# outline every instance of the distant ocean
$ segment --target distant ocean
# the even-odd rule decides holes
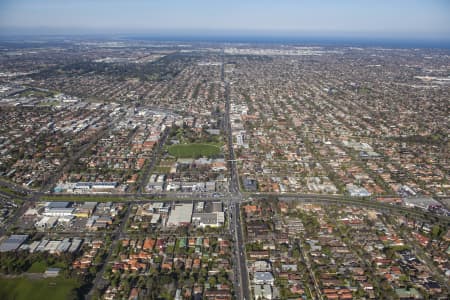
[[[123,36],[124,39],[136,40],[169,41],[192,42],[240,43],[259,44],[278,44],[301,45],[311,45],[337,47],[341,46],[362,47],[406,48],[433,48],[450,49],[450,40],[434,40],[395,39],[391,38],[387,39],[377,38],[373,39],[369,38],[364,38],[312,37],[286,37],[242,36],[215,36],[211,35],[203,36],[199,35],[185,36],[162,36],[154,35],[150,36],[140,35]]]
[[[289,45],[326,46],[324,47],[372,47],[395,48],[409,48],[450,49],[450,38],[442,40],[436,39],[379,38],[359,37],[340,37],[288,36],[276,35],[272,36],[254,35],[231,35],[221,34],[215,35],[211,33],[205,34],[183,34],[169,33],[133,34],[70,34],[40,35],[36,34],[32,35],[0,35],[0,42],[5,41],[25,44],[30,41],[53,42],[66,42],[72,40],[117,40],[173,42],[181,42],[224,43],[272,45],[280,44]]]

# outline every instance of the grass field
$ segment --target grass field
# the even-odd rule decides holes
[[[78,287],[78,283],[72,279],[54,278],[38,279],[16,278],[12,279],[0,278],[0,299],[13,299],[18,300],[41,299],[49,300],[70,299],[71,291]]]
[[[192,143],[190,144],[178,144],[170,146],[168,150],[170,154],[178,158],[195,158],[204,156],[209,157],[220,154],[221,150],[217,144],[197,143]]]
[[[37,261],[33,263],[27,271],[29,273],[44,273],[49,267],[56,268],[61,268],[61,269],[65,268],[65,264],[62,262],[57,262],[51,265],[49,265],[44,261]]]
[[[24,97],[33,96],[38,98],[42,98],[54,96],[56,93],[57,92],[48,91],[44,91],[33,89],[29,89],[25,91],[24,90],[21,94],[20,92],[20,96]]]
[[[156,173],[161,173],[166,174],[170,172],[171,168],[172,167],[170,167],[159,166],[155,168],[154,171]]]
[[[38,262],[34,262],[28,270],[27,272],[32,273],[43,273],[45,272],[47,268],[47,264],[43,261],[36,261]]]
[[[0,191],[10,194],[18,196],[22,196],[26,194],[19,192],[18,192],[9,188],[9,187],[4,186],[0,186]]]

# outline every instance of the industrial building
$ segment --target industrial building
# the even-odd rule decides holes
[[[225,221],[225,217],[224,212],[215,212],[211,213],[194,213],[192,216],[192,221],[194,225],[201,227],[218,227],[223,226],[223,225]]]
[[[421,197],[407,197],[402,199],[406,207],[415,207],[426,210],[430,208],[442,207],[442,204],[434,199],[430,197],[424,197],[426,196]]]
[[[167,221],[167,225],[168,227],[177,226],[188,226],[191,222],[193,207],[193,203],[185,203],[181,204],[176,204],[173,206],[168,219]]]
[[[13,251],[17,250],[28,238],[28,235],[11,235],[11,236],[0,244],[0,252],[4,252]]]
[[[258,285],[262,285],[266,284],[273,285],[274,283],[274,278],[271,272],[255,272],[254,275],[254,280],[253,278],[254,283]]]
[[[56,217],[71,216],[74,210],[75,209],[71,207],[73,203],[67,202],[48,202],[45,204],[45,208],[43,214],[45,216],[52,217]]]
[[[366,189],[362,187],[357,186],[353,184],[347,184],[346,189],[349,194],[353,197],[367,197],[371,196],[371,193]]]
[[[57,217],[72,216],[74,211],[74,208],[68,207],[66,208],[52,208],[46,209],[43,214],[45,216],[53,217]]]
[[[109,190],[114,189],[118,186],[118,182],[76,182],[73,188],[73,192],[80,191],[88,191],[93,189],[96,190]]]
[[[37,222],[35,223],[35,227],[39,230],[43,230],[50,229],[54,227],[58,221],[58,217],[53,217],[45,216]]]
[[[267,300],[273,299],[272,291],[272,287],[269,285],[255,285],[254,288],[254,293],[255,299],[269,299]]]
[[[66,238],[62,240],[52,240],[44,239],[40,241],[35,241],[30,244],[23,244],[20,246],[20,250],[29,251],[30,253],[39,252],[48,252],[54,254],[61,254],[66,252],[70,252],[72,253],[78,251],[81,245],[83,240],[78,238],[73,238],[71,242],[70,238]]]

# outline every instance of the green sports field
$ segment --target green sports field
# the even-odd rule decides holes
[[[204,156],[209,157],[220,154],[221,150],[219,145],[215,144],[201,143],[193,143],[189,144],[178,144],[170,146],[168,150],[170,154],[178,158],[195,158]]]
[[[5,278],[0,278],[0,299],[11,299],[20,300],[41,299],[50,300],[69,299],[73,299],[75,294],[72,291],[78,287],[77,281],[72,279],[57,278],[35,279],[30,279],[22,277],[13,279]]]

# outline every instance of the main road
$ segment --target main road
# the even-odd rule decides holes
[[[151,157],[149,162],[145,165],[145,169],[141,177],[140,182],[138,188],[138,194],[142,194],[148,182],[150,175],[150,173],[154,168],[158,160],[158,158],[161,154],[161,152],[169,134],[170,130],[169,128],[166,128],[162,134],[162,136],[159,141],[156,148],[152,153],[152,157]]]
[[[107,266],[110,262],[114,249],[116,249],[119,242],[124,236],[127,222],[129,218],[131,210],[130,203],[126,207],[126,211],[121,223],[111,237],[111,245],[109,246],[106,258],[103,261],[102,265],[100,269],[96,274],[95,278],[92,283],[92,287],[90,291],[86,296],[85,299],[88,300],[92,299],[93,294],[96,289],[103,289],[107,282],[104,278],[104,274]]]
[[[228,147],[230,179],[229,190],[231,194],[228,200],[229,225],[234,241],[234,254],[236,259],[233,271],[235,277],[234,282],[236,297],[238,299],[250,299],[250,291],[248,274],[246,256],[245,245],[243,235],[243,227],[241,226],[240,203],[244,200],[239,187],[239,181],[233,144],[233,139],[230,118],[230,110],[231,106],[230,95],[230,83],[226,80],[224,71],[225,63],[223,59],[221,69],[221,79],[225,87],[225,101],[224,126],[226,133]]]

